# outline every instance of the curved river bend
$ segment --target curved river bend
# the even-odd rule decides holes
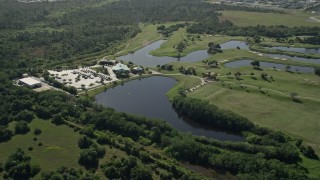
[[[186,62],[196,62],[201,61],[211,56],[211,55],[207,53],[207,50],[201,50],[192,52],[183,57],[179,58],[165,56],[159,57],[150,55],[149,52],[156,49],[160,48],[161,44],[165,42],[164,40],[159,40],[133,53],[118,57],[118,59],[128,62],[130,61],[136,64],[149,67],[155,67],[158,65],[163,65],[172,62],[179,62],[177,61]],[[291,56],[280,54],[263,54],[266,56],[275,59],[284,59],[301,62],[306,62],[311,63],[320,64],[320,59],[310,59],[301,57]],[[240,49],[249,51],[249,47],[246,42],[240,41],[230,41],[220,44],[221,49],[235,49],[239,47]],[[300,52],[302,48],[297,50],[295,49],[290,49],[293,51]]]
[[[111,107],[118,111],[123,112],[161,119],[166,121],[172,126],[178,130],[185,132],[190,132],[195,135],[205,136],[221,140],[238,141],[244,141],[244,137],[237,135],[231,134],[221,131],[202,125],[196,123],[185,119],[179,116],[172,107],[172,105],[168,98],[167,99],[166,93],[176,84],[176,80],[172,78],[159,76],[155,76],[139,80],[134,80],[126,83],[122,86],[118,86],[112,89],[110,89],[95,96],[96,102],[106,107]]]

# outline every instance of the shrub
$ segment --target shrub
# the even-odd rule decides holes
[[[15,134],[25,134],[29,132],[30,130],[31,129],[27,126],[27,122],[24,121],[20,121],[16,123],[15,128]]]
[[[97,142],[102,145],[109,144],[110,143],[110,139],[106,136],[100,136],[97,138]]]
[[[40,135],[42,133],[41,129],[37,128],[34,130],[34,135]]]

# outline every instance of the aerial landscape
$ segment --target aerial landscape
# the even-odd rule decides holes
[[[30,179],[57,180],[70,180],[129,179],[138,180],[161,179],[220,179],[267,180],[286,179],[291,180],[320,179],[320,2],[315,0],[78,0],[0,0],[0,179],[26,180]]]

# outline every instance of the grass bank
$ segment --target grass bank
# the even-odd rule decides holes
[[[37,164],[41,166],[42,171],[56,170],[57,168],[62,166],[71,167],[78,169],[81,168],[78,164],[78,158],[80,154],[80,150],[77,144],[80,137],[80,133],[75,133],[73,129],[65,125],[57,126],[53,124],[48,120],[35,119],[28,125],[30,128],[30,132],[24,135],[15,135],[10,141],[6,142],[0,143],[0,162],[4,162],[10,154],[18,148],[20,148],[32,157],[32,161]],[[42,132],[39,136],[34,135],[33,132],[35,128],[40,128]],[[31,152],[27,149],[32,146],[33,150]],[[40,142],[44,145],[38,146]],[[37,137],[37,141],[32,139]]]
[[[307,13],[300,11],[297,10],[293,11],[286,11],[286,14],[266,13],[257,12],[235,11],[220,11],[225,18],[231,21],[235,24],[239,26],[247,26],[264,25],[268,26],[275,25],[283,25],[291,27],[308,26],[320,26],[319,22],[310,21],[310,16],[312,16],[312,14]]]

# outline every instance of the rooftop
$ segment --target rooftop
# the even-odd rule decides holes
[[[38,84],[41,83],[41,82],[29,77],[25,78],[23,78],[19,80],[21,82],[25,84],[32,85]]]
[[[127,65],[126,65],[119,63],[117,64],[116,65],[112,67],[112,70],[118,71],[121,70],[126,71],[130,71],[130,70]]]

